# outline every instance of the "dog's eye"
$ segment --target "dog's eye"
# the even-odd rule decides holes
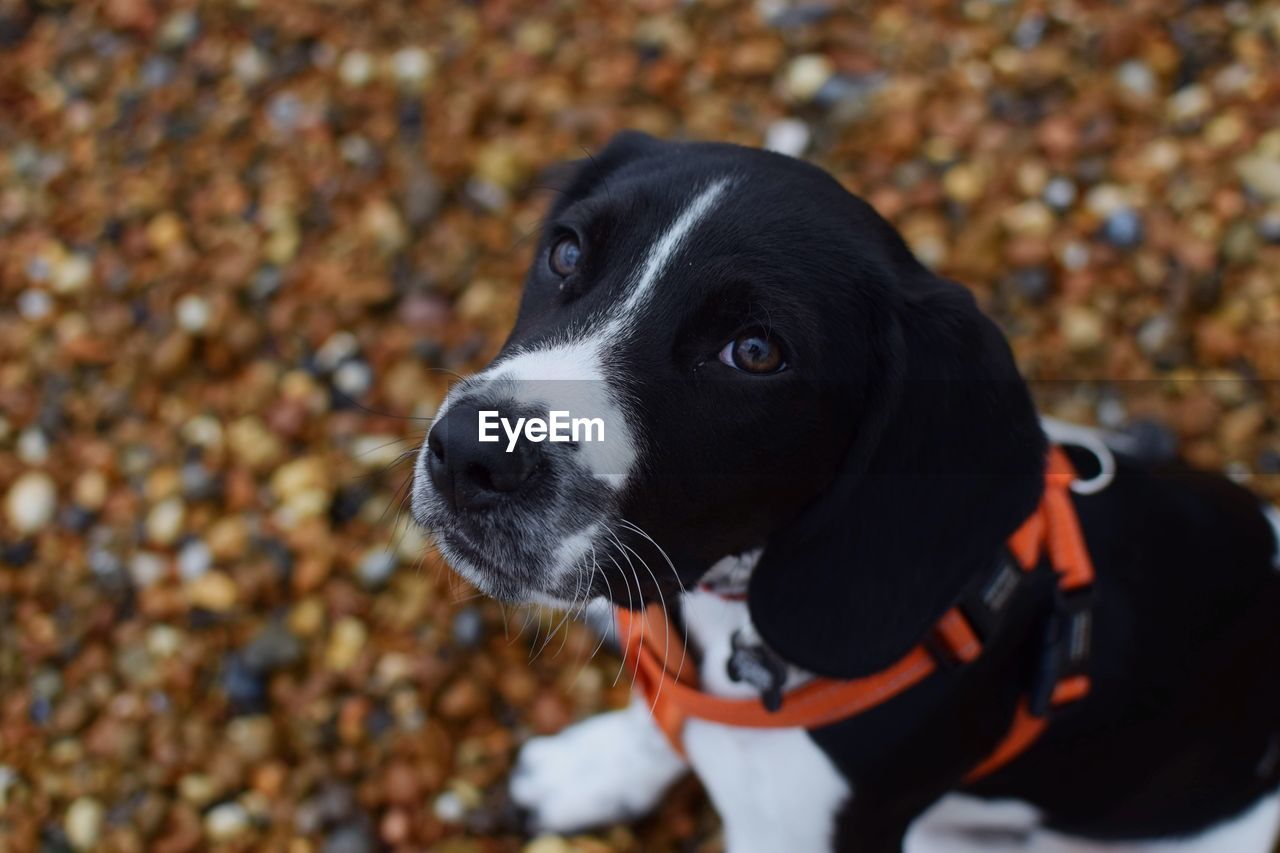
[[[744,333],[726,344],[718,354],[719,361],[743,372],[760,375],[778,373],[786,367],[781,348],[776,343],[760,332]]]
[[[576,239],[570,236],[560,238],[552,247],[549,256],[549,266],[554,273],[561,277],[567,277],[576,272],[581,255],[581,249]]]

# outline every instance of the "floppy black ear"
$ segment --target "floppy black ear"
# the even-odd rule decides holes
[[[584,157],[551,165],[540,175],[540,183],[559,192],[559,196],[552,208],[553,216],[559,207],[571,200],[585,196],[596,186],[605,182],[610,174],[622,165],[659,152],[666,143],[640,131],[624,130],[615,134],[604,148],[597,153],[587,153]]]
[[[831,488],[793,523],[771,537],[751,580],[748,599],[752,617],[763,639],[787,661],[828,677],[853,678],[883,669],[907,652],[957,599],[968,581],[990,568],[1001,544],[1037,506],[1042,486],[1047,442],[1003,334],[978,308],[967,289],[918,268],[890,294],[889,318],[875,346],[877,362],[868,381],[871,412],[859,424],[849,453]]]

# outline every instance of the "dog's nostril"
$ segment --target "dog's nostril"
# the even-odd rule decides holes
[[[470,482],[480,489],[487,491],[498,491],[495,485],[492,474],[488,467],[482,464],[473,462],[467,465],[464,471],[464,474]]]
[[[445,456],[444,441],[440,438],[438,430],[433,430],[429,433],[427,441],[429,451],[436,461],[443,462]]]
[[[456,509],[481,509],[492,505],[495,501],[518,492],[530,481],[540,459],[539,445],[525,440],[518,441],[512,447],[496,441],[484,441],[478,430],[480,406],[472,400],[454,403],[443,418],[436,422],[427,437],[425,468],[437,492],[447,504]]]

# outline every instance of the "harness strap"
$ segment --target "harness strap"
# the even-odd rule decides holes
[[[815,679],[785,694],[776,710],[767,710],[758,699],[731,699],[700,691],[698,675],[677,630],[656,605],[639,612],[616,607],[616,623],[626,665],[634,674],[636,687],[650,705],[654,718],[673,748],[683,756],[682,731],[686,720],[696,718],[725,725],[754,728],[816,728],[850,718],[887,702],[915,686],[939,669],[940,660],[931,649],[940,644],[958,665],[970,663],[982,653],[982,642],[960,606],[951,607],[936,624],[930,636],[885,670],[856,680]],[[1003,766],[1027,749],[1047,727],[1046,711],[1087,696],[1089,683],[1085,668],[1088,646],[1088,596],[1093,580],[1093,566],[1068,492],[1076,474],[1065,454],[1055,446],[1050,451],[1041,505],[1008,540],[1008,550],[1024,573],[1032,572],[1045,554],[1058,576],[1057,609],[1051,621],[1044,663],[1031,696],[1018,705],[1009,732],[993,752],[965,777],[971,782]],[[1064,605],[1069,594],[1076,607]],[[1004,580],[998,573],[992,583]]]

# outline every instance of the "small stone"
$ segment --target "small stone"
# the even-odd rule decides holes
[[[1068,348],[1076,352],[1093,350],[1101,344],[1105,335],[1105,326],[1098,312],[1087,306],[1068,306],[1060,314],[1060,328]]]
[[[480,609],[475,607],[468,607],[460,610],[456,613],[452,621],[451,632],[454,643],[460,647],[466,649],[474,648],[484,636],[484,624],[483,615]]]
[[[1218,426],[1219,439],[1228,453],[1238,453],[1254,439],[1266,424],[1267,416],[1265,408],[1259,405],[1246,405],[1232,410],[1224,414]]]
[[[212,524],[206,535],[209,551],[213,559],[228,562],[241,558],[248,548],[249,533],[244,519],[240,514],[222,518]]]
[[[1085,207],[1094,215],[1104,219],[1117,211],[1130,207],[1130,193],[1122,187],[1112,184],[1101,184],[1089,190],[1084,199]]]
[[[52,287],[55,292],[64,295],[77,293],[83,290],[90,280],[92,273],[92,262],[87,256],[79,253],[71,253],[62,257],[54,264],[51,281]]]
[[[183,465],[180,472],[181,491],[184,497],[192,501],[202,501],[214,499],[219,496],[221,485],[220,481],[201,462],[193,461]]]
[[[358,659],[366,644],[368,632],[364,624],[354,617],[347,616],[339,620],[333,628],[329,642],[326,648],[325,663],[330,670],[341,672],[350,668]]]
[[[236,459],[254,470],[259,470],[274,463],[284,453],[280,439],[268,429],[261,419],[254,415],[248,415],[231,423],[227,431],[228,445],[232,454]]]
[[[271,621],[242,649],[243,661],[254,670],[263,673],[270,673],[283,668],[291,666],[300,660],[303,654],[303,647],[299,639],[280,621]]]
[[[270,716],[263,714],[238,716],[227,723],[226,734],[228,743],[246,762],[257,763],[272,755],[275,741],[275,728]]]
[[[542,734],[549,734],[562,730],[572,721],[572,710],[566,698],[553,690],[543,690],[533,701],[528,712],[530,723],[535,732]]]
[[[1067,210],[1075,203],[1077,196],[1077,190],[1075,185],[1070,179],[1059,176],[1051,179],[1045,186],[1042,197],[1045,203],[1055,210],[1061,212]]]
[[[390,809],[384,815],[380,824],[379,835],[384,844],[395,846],[405,843],[409,838],[412,828],[412,821],[403,809]]]
[[[16,302],[19,315],[29,321],[38,321],[49,317],[54,307],[54,299],[44,291],[32,289],[26,289],[19,294]]]
[[[7,765],[0,764],[0,810],[4,809],[8,804],[8,795],[10,790],[16,787],[20,779],[19,775],[13,768]]]
[[[357,569],[357,574],[362,585],[368,589],[379,589],[389,580],[397,565],[397,560],[395,554],[386,550],[379,548],[368,551],[361,560]]]
[[[1163,174],[1170,172],[1182,162],[1183,156],[1181,147],[1172,139],[1163,136],[1150,142],[1144,150],[1142,161],[1145,166],[1158,173]]]
[[[977,200],[981,195],[985,186],[985,180],[981,170],[970,164],[960,163],[949,168],[943,177],[943,189],[949,199],[960,204],[968,204]]]
[[[1248,128],[1248,124],[1240,113],[1232,111],[1218,116],[1211,120],[1205,128],[1204,137],[1207,144],[1212,148],[1219,150],[1230,148],[1242,139]]]
[[[272,476],[270,483],[273,492],[289,513],[291,522],[326,513],[330,504],[332,488],[327,468],[319,457],[309,456],[293,460],[278,468]]]
[[[161,46],[167,49],[172,49],[185,45],[193,39],[199,29],[199,19],[192,10],[179,10],[169,15],[161,25],[158,35],[158,40]]]
[[[211,313],[208,303],[202,298],[193,294],[189,294],[180,299],[175,308],[175,315],[177,323],[184,331],[197,336],[208,328]]]
[[[338,331],[329,336],[320,347],[316,350],[315,357],[316,366],[323,371],[330,372],[337,368],[344,361],[355,356],[360,351],[359,343],[354,335],[346,331]]]
[[[488,704],[488,692],[475,678],[465,676],[457,679],[441,694],[436,704],[437,711],[443,717],[454,720],[469,719],[482,712]]]
[[[205,543],[199,540],[192,540],[182,547],[178,555],[178,565],[179,575],[185,583],[194,581],[206,573],[211,566],[213,559],[211,550]]]
[[[1257,222],[1257,229],[1259,236],[1269,244],[1280,244],[1280,205],[1275,205],[1264,212]]]
[[[1137,332],[1135,338],[1140,350],[1149,357],[1155,357],[1164,353],[1175,341],[1177,330],[1176,324],[1169,315],[1161,313],[1153,316],[1142,323]]]
[[[270,70],[269,64],[261,52],[254,45],[247,45],[233,52],[231,64],[232,71],[239,80],[246,85],[253,86],[263,81],[267,76]]]
[[[409,239],[409,234],[396,207],[384,199],[375,199],[366,204],[361,213],[360,222],[361,232],[385,255],[392,255],[404,247]]]
[[[98,846],[105,815],[105,807],[92,797],[85,796],[78,798],[71,803],[67,810],[64,827],[68,840],[76,850],[91,850]]]
[[[48,461],[49,455],[49,442],[43,431],[37,427],[32,426],[21,431],[18,437],[16,445],[17,455],[22,462],[28,465],[39,465]]]
[[[153,585],[165,575],[166,565],[164,558],[157,554],[147,551],[137,551],[130,559],[128,567],[130,576],[136,586],[144,589]]]
[[[152,247],[159,252],[167,252],[179,247],[185,240],[185,228],[181,219],[174,212],[166,211],[150,220],[147,226],[147,237]]]
[[[801,157],[807,150],[811,141],[811,131],[807,123],[797,118],[784,118],[772,122],[766,131],[764,145],[766,149],[793,157]]]
[[[191,418],[182,426],[181,433],[183,438],[190,446],[214,450],[221,449],[223,442],[223,431],[221,422],[217,418],[207,415],[202,415]]]
[[[272,96],[265,107],[268,120],[274,129],[283,134],[290,134],[307,124],[309,120],[309,109],[307,104],[293,92],[283,91]]]
[[[170,56],[152,55],[146,58],[142,65],[139,75],[145,88],[154,90],[164,88],[173,82],[178,72],[178,65]]]
[[[425,49],[418,47],[401,48],[393,54],[390,61],[390,70],[395,81],[404,88],[416,89],[421,87],[434,71],[434,63],[430,55]]]
[[[1040,196],[1043,192],[1050,176],[1047,166],[1041,161],[1037,159],[1030,159],[1018,165],[1015,175],[1015,180],[1018,191],[1023,195],[1029,197]]]
[[[87,510],[95,511],[101,508],[106,501],[108,490],[108,484],[106,476],[100,471],[91,469],[82,473],[75,481],[72,488],[72,499],[76,505]]]
[[[461,797],[453,791],[445,791],[436,798],[433,805],[433,812],[437,819],[446,824],[456,824],[462,821],[466,815],[466,807]]]
[[[244,806],[237,802],[227,802],[215,806],[204,817],[204,830],[207,837],[215,843],[229,842],[245,834],[250,828],[250,816]]]
[[[1138,59],[1133,59],[1123,63],[1116,69],[1115,77],[1120,86],[1129,94],[1140,99],[1144,100],[1154,97],[1157,92],[1158,81],[1154,72],[1146,62]]]
[[[1280,202],[1280,158],[1252,155],[1240,159],[1237,163],[1237,173],[1246,188],[1252,193],[1267,202]]]
[[[1047,237],[1055,227],[1053,215],[1046,205],[1037,200],[1027,200],[1006,210],[1001,221],[1012,234],[1031,237]]]
[[[496,140],[483,146],[476,154],[474,166],[475,178],[482,184],[491,186],[504,193],[513,191],[524,182],[529,173],[529,164],[522,150],[508,142]]]
[[[219,680],[222,689],[236,710],[241,713],[257,713],[266,710],[266,686],[262,674],[251,668],[239,654],[228,654],[223,659]]]
[[[36,543],[31,539],[25,539],[20,541],[6,544],[0,542],[0,565],[6,565],[10,567],[20,568],[29,564],[34,558],[36,554]]]
[[[176,496],[161,501],[152,508],[145,519],[145,529],[148,540],[154,544],[164,546],[173,544],[182,533],[186,512],[184,503]]]
[[[375,71],[375,64],[372,58],[367,52],[356,50],[345,54],[339,64],[338,72],[340,78],[345,85],[355,88],[364,87],[372,78]]]
[[[1089,247],[1085,242],[1078,240],[1071,240],[1062,246],[1060,254],[1060,261],[1067,270],[1074,271],[1081,271],[1088,265],[1091,255]]]
[[[87,556],[87,562],[96,579],[101,583],[109,587],[118,582],[123,566],[118,556],[109,549],[98,547],[91,547]]]
[[[296,604],[290,612],[288,619],[288,626],[293,633],[305,639],[314,637],[323,629],[326,614],[323,603],[317,598],[312,597],[304,599]]]
[[[1116,210],[1105,220],[1102,233],[1107,242],[1119,248],[1132,248],[1140,244],[1143,239],[1143,226],[1141,217],[1135,210],[1126,207]]]
[[[187,600],[191,606],[198,607],[217,613],[226,612],[233,608],[238,600],[238,588],[230,576],[220,571],[208,571],[186,586],[185,591]]]
[[[1041,305],[1048,297],[1051,291],[1051,279],[1047,269],[1041,266],[1017,268],[1011,275],[1012,281],[1018,293],[1031,304]]]
[[[1166,115],[1173,124],[1186,124],[1194,122],[1205,116],[1213,106],[1212,97],[1208,88],[1202,84],[1195,83],[1178,90],[1166,103]]]
[[[831,79],[835,72],[834,64],[826,56],[818,54],[803,54],[791,60],[784,72],[784,83],[787,95],[802,102],[812,100],[827,82]]]
[[[187,773],[180,777],[177,785],[179,796],[185,801],[198,808],[203,808],[213,801],[222,794],[223,789],[217,780],[204,773]]]
[[[1241,221],[1233,224],[1222,238],[1221,247],[1223,256],[1230,264],[1246,264],[1255,260],[1259,250],[1259,240],[1260,236],[1257,231],[1246,222]]]
[[[54,517],[57,506],[57,491],[53,478],[41,471],[30,471],[18,477],[10,488],[6,497],[6,516],[11,527],[22,536],[33,534],[45,528]]]
[[[149,654],[153,657],[159,659],[169,659],[179,652],[185,639],[183,632],[169,625],[160,624],[152,627],[148,630],[146,637],[146,647]]]
[[[352,822],[341,825],[330,831],[325,839],[322,849],[322,853],[373,853],[378,847],[377,842],[363,822]]]
[[[371,387],[373,379],[372,369],[365,362],[358,360],[349,360],[341,365],[334,373],[333,379],[335,387],[340,391],[350,397],[357,398],[363,396]]]

